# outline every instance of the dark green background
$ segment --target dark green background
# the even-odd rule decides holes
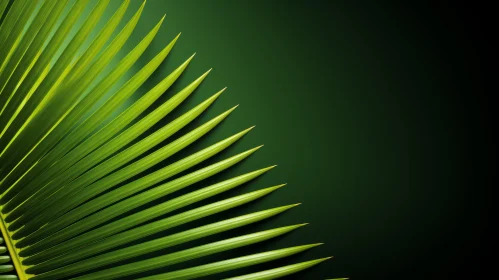
[[[302,205],[273,219],[203,241],[213,240],[274,227],[306,222],[311,224],[285,236],[261,244],[193,262],[187,265],[292,245],[321,242],[325,245],[287,259],[256,267],[262,269],[331,255],[335,258],[314,268],[293,276],[288,279],[323,279],[341,277],[356,279],[448,279],[481,272],[475,257],[484,240],[485,225],[483,185],[486,162],[478,158],[488,153],[483,141],[486,128],[482,120],[485,116],[481,61],[483,53],[479,46],[483,40],[479,23],[469,19],[470,7],[419,2],[415,4],[380,1],[266,1],[262,0],[172,1],[148,0],[142,18],[127,48],[131,49],[166,12],[165,22],[152,46],[147,50],[137,68],[146,63],[178,33],[182,32],[180,39],[167,60],[140,91],[145,92],[193,53],[198,52],[188,69],[164,100],[210,68],[214,69],[202,86],[165,122],[186,111],[223,87],[229,88],[206,113],[181,132],[186,132],[236,104],[242,104],[220,127],[164,164],[189,154],[255,124],[257,128],[231,148],[206,163],[211,163],[261,144],[266,146],[243,163],[207,182],[214,182],[276,163],[280,166],[258,180],[216,198],[227,197],[286,182],[286,187],[257,202],[204,220],[200,224],[245,213],[298,202]],[[255,268],[249,268],[209,279],[249,272]],[[141,2],[132,1],[129,17]],[[189,190],[207,185],[204,181]]]

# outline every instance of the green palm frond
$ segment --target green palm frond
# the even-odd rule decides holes
[[[92,4],[87,0],[45,0],[0,0],[0,223],[3,236],[0,240],[0,279],[111,279],[136,276],[142,273],[260,242],[283,235],[305,225],[299,224],[271,229],[195,246],[154,257],[144,257],[148,254],[254,223],[277,215],[299,204],[291,204],[248,214],[168,234],[168,230],[251,202],[278,190],[282,185],[265,188],[185,210],[189,206],[235,188],[264,174],[275,166],[266,167],[180,195],[175,195],[160,204],[154,202],[230,168],[256,152],[259,146],[202,168],[194,168],[234,144],[253,128],[248,128],[153,172],[148,170],[176,154],[211,131],[233,112],[236,107],[231,108],[189,132],[169,140],[174,135],[197,118],[219,98],[224,88],[164,126],[156,128],[162,120],[192,94],[208,75],[208,71],[154,109],[152,107],[176,81],[192,61],[193,55],[122,112],[118,111],[158,68],[172,50],[179,36],[175,37],[152,59],[116,90],[117,86],[153,41],[163,23],[163,17],[127,55],[114,63],[142,15],[145,1],[130,19],[123,20],[131,0],[124,0],[99,31],[97,27],[111,0],[101,0]],[[193,279],[283,258],[309,249],[321,244],[311,244],[264,252],[148,276],[143,279]],[[229,279],[273,279],[294,273],[322,262],[325,258],[271,269]],[[160,236],[144,241],[145,237]]]

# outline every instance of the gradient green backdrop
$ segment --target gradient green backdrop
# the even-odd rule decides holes
[[[287,279],[323,279],[341,277],[356,279],[445,279],[463,271],[472,271],[476,268],[464,255],[480,245],[482,214],[479,167],[471,158],[484,150],[478,141],[483,130],[478,121],[482,114],[480,96],[471,94],[480,87],[469,81],[478,77],[475,66],[479,53],[470,42],[471,27],[460,20],[459,7],[441,4],[337,1],[193,0],[172,1],[148,0],[141,20],[127,48],[131,49],[166,12],[165,22],[152,46],[147,50],[137,68],[146,63],[178,33],[183,33],[166,61],[135,97],[153,86],[193,53],[198,52],[187,71],[163,100],[212,67],[213,71],[199,89],[165,123],[227,85],[227,90],[211,109],[182,132],[187,131],[237,104],[241,105],[220,127],[164,165],[255,124],[256,129],[234,146],[207,164],[261,144],[266,146],[243,163],[210,181],[215,182],[245,172],[275,164],[280,166],[258,180],[218,197],[225,197],[282,183],[289,183],[286,187],[259,201],[202,222],[298,202],[303,205],[271,220],[230,232],[227,236],[309,221],[308,226],[285,236],[261,244],[189,263],[194,264],[227,257],[306,243],[325,242],[323,246],[287,259],[257,267],[261,269],[332,255],[336,258]],[[133,0],[128,17],[142,2]],[[239,270],[237,274],[249,272],[251,268]],[[207,184],[203,182],[190,189]]]

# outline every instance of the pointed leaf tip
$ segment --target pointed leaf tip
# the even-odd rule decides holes
[[[206,72],[202,74],[200,78],[205,78],[212,70],[212,68],[206,71]]]
[[[293,205],[295,204],[291,205],[287,205],[279,207],[279,208],[284,209],[284,211],[288,210],[297,206],[298,205]]]
[[[257,146],[252,149],[249,150],[249,152],[253,152],[252,153],[259,150],[264,146],[262,145],[258,146]],[[266,171],[272,169],[272,167],[266,167],[261,169],[262,171]],[[248,128],[247,131],[249,131],[252,129]]]
[[[171,41],[174,43],[178,40],[181,34],[181,31],[180,33],[176,35],[174,39]]]
[[[272,169],[276,167],[276,165],[271,165],[273,166],[270,166],[263,169],[267,171]],[[257,147],[259,148],[263,146],[262,144],[261,146]]]
[[[252,130],[253,128],[254,127],[249,127],[251,128],[248,128],[240,132],[241,134],[245,134]],[[230,109],[230,111],[232,111],[236,108],[238,107],[236,106]],[[254,149],[258,149],[262,146],[259,146]]]
[[[235,106],[226,111],[225,113],[228,113],[226,114],[230,113],[235,110],[238,106],[238,105]]]
[[[164,20],[164,15],[161,19],[155,26],[152,30],[152,31],[157,32],[160,28],[161,27]],[[139,10],[141,13],[142,11],[140,11],[140,9]],[[141,8],[142,10],[142,6]]]
[[[268,188],[267,189],[272,192],[276,190],[281,188],[283,186],[281,185],[275,185],[277,186],[273,186]]]
[[[232,107],[234,108],[231,108],[219,115],[218,117],[222,117],[224,118],[226,117],[235,110],[236,107]],[[244,134],[248,131],[246,130],[243,131],[238,133],[237,134],[237,135]],[[211,98],[216,97],[220,96],[216,94]]]
[[[249,153],[253,153],[261,148],[261,146],[259,146],[254,148],[253,148],[247,151]],[[260,170],[265,171],[269,170],[269,168],[268,168],[264,168]]]
[[[139,6],[139,10],[142,10],[144,7],[147,1],[148,0],[144,0],[140,7]]]
[[[183,64],[189,64],[194,57],[195,57],[196,53],[195,53],[189,57]]]

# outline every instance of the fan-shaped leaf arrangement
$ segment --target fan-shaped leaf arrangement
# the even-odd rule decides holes
[[[288,205],[240,216],[169,234],[169,229],[251,202],[278,189],[281,185],[266,188],[183,211],[184,207],[234,188],[263,174],[273,167],[268,167],[186,193],[157,204],[151,202],[180,190],[231,167],[255,152],[258,147],[196,170],[195,166],[229,147],[252,129],[246,129],[171,164],[142,176],[143,172],[177,153],[209,132],[232,113],[235,106],[173,141],[166,140],[199,116],[221,95],[222,90],[174,120],[150,134],[145,134],[188,97],[208,75],[208,71],[153,110],[149,108],[177,79],[191,62],[192,56],[125,110],[113,118],[113,114],[151,75],[167,56],[177,40],[178,36],[116,91],[113,87],[141,56],[157,34],[163,19],[125,56],[114,66],[109,66],[131,34],[143,11],[144,3],[119,31],[118,26],[124,17],[130,0],[125,0],[97,33],[92,33],[111,0],[102,0],[90,5],[87,0],[68,1],[0,0],[0,195],[2,242],[0,249],[0,279],[112,279],[125,277],[267,240],[297,229],[304,224],[282,227],[235,237],[137,261],[137,257],[263,220],[296,206]],[[307,250],[320,244],[310,244],[240,257],[150,276],[144,279],[192,279],[282,258]],[[324,260],[318,259],[230,279],[273,279],[305,269]],[[163,232],[161,237],[141,242],[144,238]]]

